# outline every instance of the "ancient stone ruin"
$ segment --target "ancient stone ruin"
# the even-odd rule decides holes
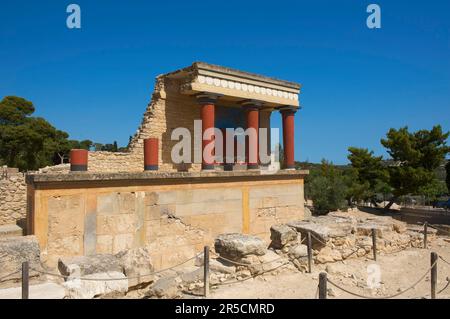
[[[35,289],[42,289],[55,298],[100,298],[134,296],[141,298],[179,298],[186,294],[201,295],[204,288],[205,251],[209,253],[210,287],[246,280],[267,273],[277,274],[282,271],[305,272],[308,268],[307,237],[311,236],[312,260],[315,265],[365,257],[373,253],[372,230],[376,232],[377,252],[386,254],[424,244],[423,233],[389,217],[356,218],[342,212],[316,217],[304,212],[304,179],[308,171],[294,169],[294,115],[299,107],[300,84],[199,62],[186,68],[157,77],[155,90],[140,127],[132,140],[129,153],[90,152],[83,150],[72,150],[70,164],[47,168],[22,176],[9,173],[1,179],[0,220],[2,224],[15,224],[26,216],[19,229],[6,227],[0,235],[0,286],[7,288],[5,294],[16,294],[23,261],[28,261],[31,280],[36,282]],[[258,138],[245,145],[246,155],[243,159],[233,157],[230,163],[203,156],[197,161],[174,163],[170,154],[175,142],[171,137],[176,128],[183,127],[194,135],[196,120],[201,120],[200,134],[211,128],[270,128],[270,114],[279,110],[283,117],[283,138],[285,166],[280,170],[271,170],[272,163],[263,163],[249,155],[264,147]],[[197,141],[191,140],[194,153],[220,144],[213,137]],[[434,241],[434,233],[430,228],[427,240]],[[236,147],[239,141],[231,139]]]

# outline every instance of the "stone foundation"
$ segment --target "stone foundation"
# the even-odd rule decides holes
[[[231,172],[164,173],[158,172],[128,174],[99,174],[83,173],[59,175],[51,174],[28,175],[29,216],[29,231],[36,235],[40,244],[43,259],[54,264],[58,257],[106,253],[116,253],[125,249],[149,245],[155,269],[165,268],[191,257],[200,252],[205,244],[212,244],[215,236],[222,233],[240,232],[259,236],[269,242],[271,225],[300,219],[304,217],[303,183],[304,171],[282,171],[272,175],[262,175],[257,171]]]
[[[307,261],[306,255],[294,256],[297,249],[304,248],[307,242],[307,233],[311,232],[313,255],[313,259],[316,264],[331,263],[348,259],[368,256],[373,257],[372,229],[375,229],[376,236],[377,254],[388,254],[412,247],[417,248],[423,247],[423,230],[407,228],[406,223],[399,221],[387,216],[377,216],[358,219],[346,213],[340,212],[333,212],[325,216],[313,217],[306,221],[293,221],[283,225],[278,225],[272,228],[272,246],[277,247],[276,252],[282,255],[287,254],[299,268],[306,269]],[[297,232],[299,238],[289,236],[292,240],[281,245],[278,238],[282,236],[286,237],[290,227]],[[435,237],[435,231],[430,230],[427,239],[431,242]],[[303,244],[298,243],[300,237]]]

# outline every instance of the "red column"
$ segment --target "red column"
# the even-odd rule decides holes
[[[261,103],[254,101],[244,102],[244,105],[247,111],[247,129],[251,129],[255,134],[254,138],[250,138],[250,136],[247,136],[246,146],[247,164],[247,169],[259,169],[259,112]]]
[[[206,95],[201,95],[197,96],[199,103],[201,106],[202,132],[202,170],[213,170],[215,161],[214,154],[214,150],[208,154],[204,154],[204,149],[208,146],[213,149],[215,136],[210,134],[210,138],[206,139],[203,138],[204,134],[206,130],[215,127],[215,102],[218,96]]]
[[[88,150],[82,149],[72,149],[70,153],[70,170],[73,171],[87,171],[88,169]]]
[[[293,109],[281,109],[282,116],[283,128],[283,143],[284,153],[285,169],[291,169],[295,168],[294,155],[294,141],[295,143],[294,137],[295,133],[294,132],[294,115],[296,111]]]
[[[158,138],[146,138],[148,139],[144,139],[144,170],[148,171],[149,170],[158,170],[159,154],[159,147]]]

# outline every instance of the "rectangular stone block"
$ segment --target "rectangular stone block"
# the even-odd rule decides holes
[[[83,235],[73,235],[63,236],[60,234],[57,235],[53,235],[49,236],[48,245],[48,254],[55,257],[68,256],[83,255]]]
[[[119,208],[119,213],[122,214],[134,214],[136,211],[136,207],[137,195],[134,191],[129,193],[120,193],[118,194]]]
[[[136,229],[136,214],[121,214],[117,215],[97,215],[97,235],[111,235],[129,233],[134,233]]]
[[[133,248],[134,236],[133,234],[118,234],[120,235],[115,235],[113,241],[113,254],[115,254],[123,250]]]
[[[113,247],[113,236],[111,235],[98,235],[96,241],[96,249],[97,253],[102,254],[104,254],[108,253],[108,254],[112,253]]]
[[[145,217],[144,217],[146,221],[160,219],[161,215],[161,210],[159,205],[154,205],[150,206],[146,206],[145,209]]]
[[[278,203],[279,199],[280,198],[271,196],[269,197],[263,197],[262,200],[262,207],[265,208],[269,208],[278,206]]]
[[[148,206],[152,206],[157,204],[159,196],[158,192],[146,192],[145,195],[145,205]]]
[[[177,191],[164,191],[159,193],[157,204],[161,205],[170,204],[175,204],[177,201]]]
[[[84,223],[85,201],[83,195],[72,195],[68,196],[52,196],[48,198],[48,226],[49,234],[56,238],[67,236],[83,236],[84,228]]]
[[[88,213],[85,215],[84,236],[84,254],[87,255],[91,255],[96,253],[96,242],[97,236],[96,232],[97,224],[96,226],[97,218],[95,211],[94,213]]]
[[[97,212],[100,214],[115,214],[119,213],[119,206],[117,193],[113,192],[115,193],[102,194],[97,197]]]

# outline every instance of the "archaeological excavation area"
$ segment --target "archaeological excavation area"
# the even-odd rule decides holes
[[[45,168],[24,174],[6,169],[1,180],[0,223],[0,298],[197,298],[347,298],[356,292],[363,297],[403,297],[448,298],[446,287],[450,256],[449,228],[445,226],[408,224],[390,216],[364,213],[355,208],[313,217],[304,200],[304,181],[309,172],[294,167],[294,117],[300,108],[300,84],[200,62],[185,68],[159,76],[141,124],[131,141],[127,152],[72,150],[70,163]],[[177,142],[173,137],[174,130],[181,127],[194,136],[198,128],[202,137],[210,128],[217,128],[221,133],[228,128],[256,129],[257,139],[233,137],[231,148],[225,148],[216,135],[190,142],[191,156],[180,163],[173,160],[172,151]],[[273,159],[270,116],[275,111],[282,115],[283,165]],[[226,157],[204,156],[206,149],[220,149]],[[382,268],[379,280],[369,281],[374,265]],[[230,151],[243,147],[245,156],[239,157]],[[435,261],[430,264],[430,252],[436,252]],[[430,281],[436,286],[430,291]],[[195,121],[202,121],[196,129]]]

